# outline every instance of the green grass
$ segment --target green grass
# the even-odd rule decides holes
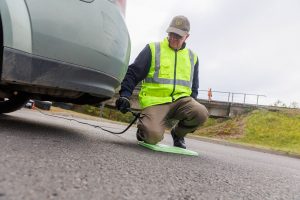
[[[215,119],[211,119],[201,128],[194,133],[201,136],[225,139],[232,142],[248,144],[248,145],[270,149],[277,150],[300,155],[300,111],[293,109],[286,109],[275,112],[264,110],[256,110],[248,114],[231,119],[217,122]]]
[[[257,145],[271,148],[271,149],[284,151],[290,153],[295,153],[300,154],[300,114],[295,114],[295,115],[285,112],[256,111],[249,115],[246,119],[245,133],[244,137],[237,139],[233,140],[244,143],[253,144]]]
[[[239,135],[243,132],[241,129],[243,126],[242,122],[243,122],[242,118],[240,117],[236,117],[238,118],[230,119],[213,119],[209,118],[201,128],[197,130],[194,134],[195,134],[208,137],[224,138],[233,137],[239,137]]]

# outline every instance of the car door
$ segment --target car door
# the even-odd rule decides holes
[[[32,52],[34,54],[56,60],[74,64],[105,72],[116,77],[120,77],[120,73],[117,67],[124,64],[126,59],[128,59],[128,49],[130,49],[130,43],[127,29],[122,17],[117,9],[111,5],[110,1],[104,0],[26,0],[27,5],[30,15],[32,27],[32,39],[33,43]]]

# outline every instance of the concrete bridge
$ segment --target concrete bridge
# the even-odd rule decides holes
[[[255,109],[261,106],[250,104],[242,103],[238,103],[219,101],[210,101],[202,99],[197,99],[198,102],[202,104],[208,109],[211,118],[212,117],[224,117],[222,118],[230,117],[247,112],[247,111]],[[138,91],[134,91],[134,92],[130,99],[132,109],[136,110],[140,110],[140,107],[138,101]],[[111,107],[115,107],[115,102],[119,95],[115,95],[113,98],[105,102],[105,105]]]

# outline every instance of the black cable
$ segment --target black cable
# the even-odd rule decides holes
[[[63,117],[49,114],[43,112],[39,109],[35,109],[44,115],[53,117],[57,118],[66,119],[64,120],[74,121],[78,123],[91,126],[95,128],[99,128],[104,131],[114,134],[122,134],[128,130],[136,121],[140,116],[140,113],[136,113],[134,112],[130,109],[127,110],[135,116],[135,117],[133,121],[128,125],[126,129],[120,132],[114,132],[106,129],[100,126],[76,120],[77,119]]]

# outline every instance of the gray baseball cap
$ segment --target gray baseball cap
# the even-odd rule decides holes
[[[190,23],[188,19],[184,16],[180,15],[179,16],[175,16],[172,20],[166,32],[169,33],[175,33],[181,36],[185,36],[190,30]]]

